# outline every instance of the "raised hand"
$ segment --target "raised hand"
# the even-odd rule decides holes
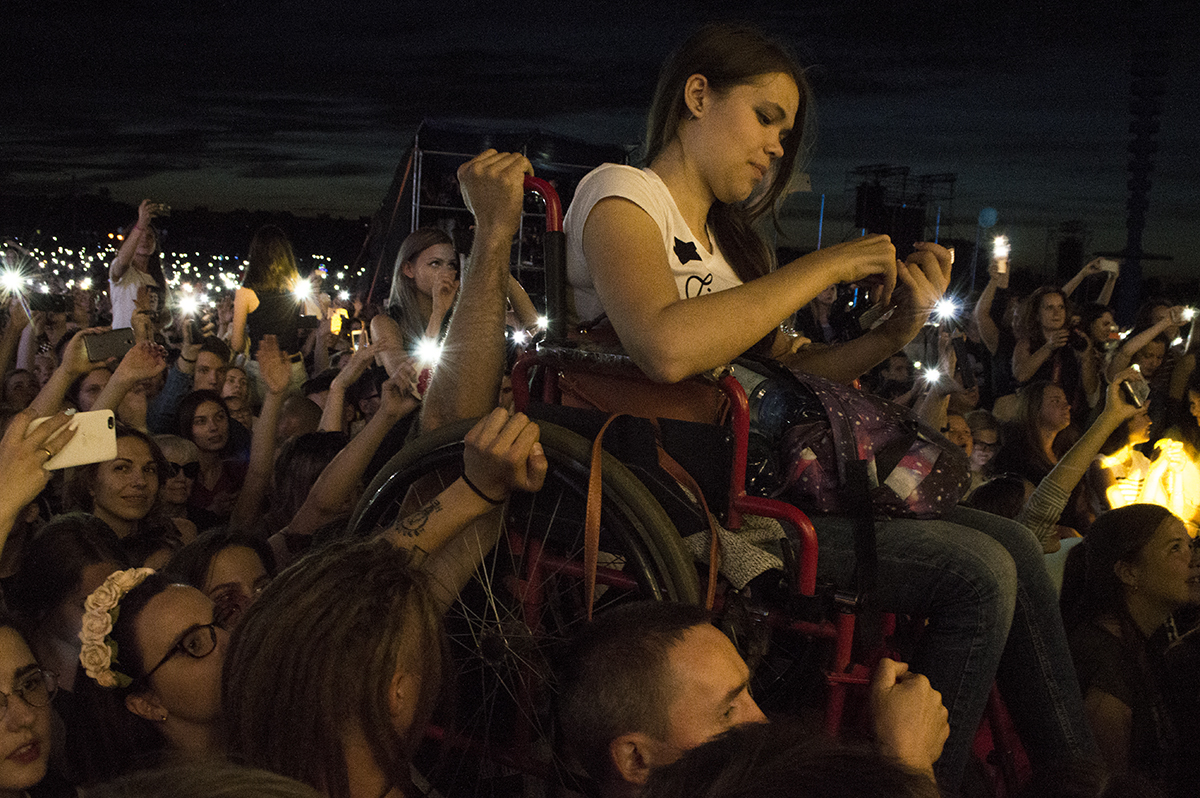
[[[1127,381],[1134,382],[1144,382],[1144,378],[1138,369],[1131,367],[1118,373],[1107,387],[1102,415],[1112,417],[1115,426],[1128,419],[1148,412],[1149,404],[1149,399],[1139,408],[1131,403],[1120,384]]]
[[[160,216],[165,215],[169,213],[169,208],[166,204],[155,202],[149,199],[145,199],[139,204],[138,215],[138,225],[144,229],[151,219]]]
[[[420,401],[412,390],[412,384],[415,377],[415,364],[410,357],[407,370],[387,379],[380,387],[380,407],[377,414],[393,422],[405,417],[420,405]]]
[[[291,376],[291,363],[286,355],[279,349],[276,336],[272,335],[264,335],[259,344],[256,357],[263,381],[270,393],[278,395],[286,392]]]
[[[458,168],[457,175],[465,204],[475,217],[477,226],[510,227],[515,235],[523,203],[524,191],[523,184],[524,176],[533,174],[532,166],[526,157],[518,153],[501,153],[489,148]]]
[[[161,346],[147,341],[142,341],[137,343],[125,354],[114,373],[114,377],[134,383],[155,377],[166,368],[165,352]]]
[[[25,506],[34,500],[50,480],[50,472],[44,468],[45,463],[60,451],[75,434],[75,429],[70,425],[71,417],[63,413],[56,414],[35,428],[29,427],[36,416],[33,410],[27,409],[14,416],[0,442],[0,461],[2,470],[0,482],[0,515],[11,523]]]
[[[380,352],[379,346],[375,344],[367,344],[356,350],[344,364],[341,370],[334,378],[339,384],[348,388],[362,376],[375,358]]]
[[[988,266],[988,272],[991,280],[996,283],[996,286],[1003,289],[1008,287],[1009,283],[1009,269],[1007,268],[1008,260],[1006,255],[1001,257],[993,257]],[[1004,270],[1000,272],[1000,265],[1002,262],[1005,266]]]
[[[511,415],[505,408],[497,408],[478,422],[464,438],[464,474],[486,496],[494,500],[503,500],[514,490],[535,491],[541,488],[549,464],[538,440],[540,433],[538,426],[522,413]]]

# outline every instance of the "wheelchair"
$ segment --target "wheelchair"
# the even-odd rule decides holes
[[[652,383],[619,349],[567,340],[565,325],[565,248],[558,197],[545,181],[527,177],[525,186],[545,198],[547,208],[546,273],[549,326],[546,339],[516,362],[512,374],[514,405],[538,421],[549,467],[544,488],[536,494],[514,494],[504,508],[502,536],[447,614],[445,625],[456,668],[447,688],[453,707],[431,727],[417,765],[422,777],[443,794],[541,795],[588,789],[558,754],[554,716],[554,659],[563,641],[594,612],[639,599],[709,604],[741,619],[723,626],[754,668],[756,690],[788,692],[802,682],[805,702],[821,713],[826,732],[837,735],[847,714],[848,690],[867,683],[869,667],[855,662],[855,626],[871,585],[873,544],[860,546],[859,584],[845,591],[817,583],[818,539],[807,516],[789,503],[750,494],[745,487],[752,413],[746,392],[728,369],[669,386]],[[461,474],[463,437],[475,421],[467,420],[416,438],[392,458],[367,489],[350,523],[354,534],[365,536],[423,505]],[[782,585],[772,605],[739,606],[736,593],[687,550],[679,530],[704,531],[709,509],[726,530],[737,531],[748,514],[779,520],[786,536],[781,540]],[[722,460],[687,490],[653,463],[657,440],[709,441],[702,460]],[[578,401],[580,381],[635,406],[631,432],[594,453],[592,437],[607,415]],[[589,575],[584,531],[594,464],[599,464],[600,525],[593,577]],[[627,463],[612,453],[632,449],[641,449]],[[664,394],[671,409],[665,418],[656,414]],[[883,650],[877,649],[857,660],[873,664]],[[594,578],[594,603],[589,601],[588,579]],[[707,504],[693,494],[699,486]],[[893,629],[884,615],[884,634]]]

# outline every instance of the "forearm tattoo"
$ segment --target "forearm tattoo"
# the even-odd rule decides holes
[[[415,512],[402,519],[396,526],[398,533],[404,537],[415,538],[420,536],[424,531],[426,525],[433,514],[441,510],[443,505],[436,498]]]

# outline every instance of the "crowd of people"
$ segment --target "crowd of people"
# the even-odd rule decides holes
[[[637,603],[604,613],[571,642],[559,675],[562,752],[605,795],[926,795],[959,792],[992,684],[998,685],[1044,791],[1063,772],[1116,777],[1077,783],[1189,794],[1196,777],[1190,724],[1200,717],[1194,653],[1200,574],[1191,544],[1200,516],[1200,374],[1186,307],[1150,299],[1126,334],[1108,307],[1118,271],[1094,260],[1066,285],[1020,290],[1007,255],[995,258],[971,313],[953,325],[930,320],[952,280],[953,252],[929,242],[901,261],[887,235],[869,235],[779,264],[753,226],[783,193],[800,152],[811,95],[803,72],[783,46],[748,28],[713,25],[694,34],[664,67],[649,118],[643,168],[604,164],[581,181],[565,222],[572,320],[595,332],[602,323],[653,380],[676,383],[752,352],[794,370],[858,386],[905,406],[963,452],[971,487],[938,518],[877,518],[878,606],[924,620],[904,663],[881,659],[869,690],[874,744],[823,742],[785,722],[765,732],[745,661],[702,608]],[[250,791],[360,798],[410,793],[409,762],[441,694],[447,662],[440,617],[500,533],[499,509],[513,491],[537,491],[548,469],[536,424],[503,404],[507,330],[533,328],[538,312],[508,268],[530,164],[522,155],[487,150],[459,169],[459,188],[476,224],[469,254],[440,229],[419,228],[402,243],[384,308],[355,303],[342,314],[298,268],[285,231],[268,225],[255,232],[243,281],[210,324],[180,312],[163,273],[154,222],[166,206],[146,199],[111,266],[107,298],[29,314],[14,297],[0,341],[4,408],[0,460],[0,635],[1,791],[7,794],[151,794],[155,768],[217,775]],[[364,487],[409,435],[479,417],[465,441],[463,475],[429,503],[371,540],[346,540],[346,525]],[[846,585],[855,570],[855,518],[815,514],[822,576]],[[89,411],[111,411],[116,453],[53,469]],[[840,306],[838,285],[855,285],[886,313],[864,316]],[[119,357],[95,357],[90,346],[111,331],[128,330],[129,346]],[[1099,302],[1073,302],[1100,275]]]

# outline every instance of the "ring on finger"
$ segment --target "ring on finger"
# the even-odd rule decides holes
[[[45,452],[47,456],[47,460],[54,456],[52,451],[44,447],[39,450]]]

